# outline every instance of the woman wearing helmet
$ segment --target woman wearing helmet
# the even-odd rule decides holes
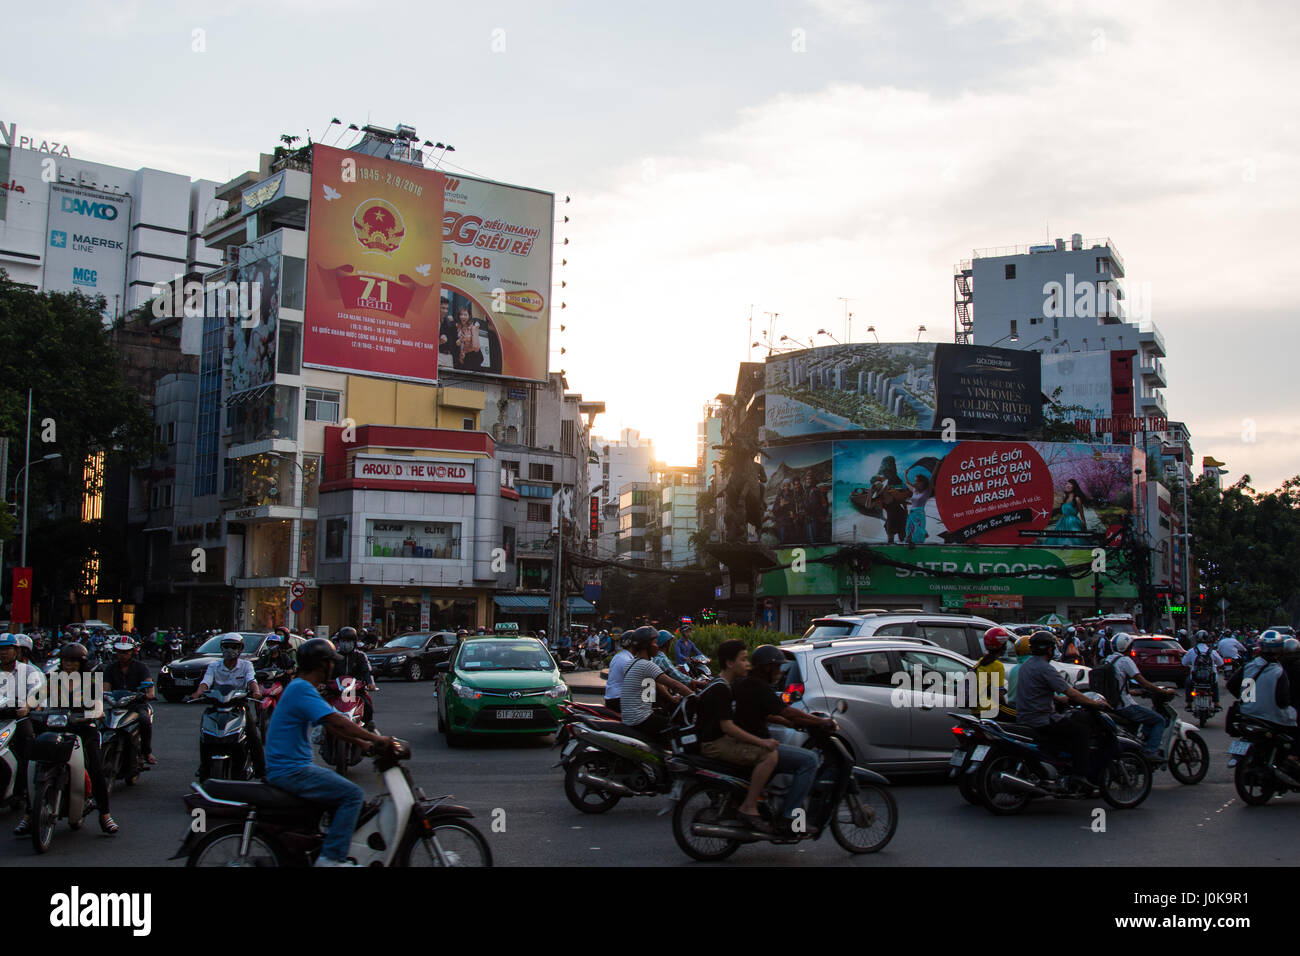
[[[977,707],[972,709],[977,716],[1015,722],[1015,710],[1007,704],[1007,680],[1005,667],[1001,659],[1008,644],[1016,636],[1003,626],[994,626],[985,631],[982,641],[985,652],[976,665]]]

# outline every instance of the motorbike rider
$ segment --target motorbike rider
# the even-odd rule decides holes
[[[702,653],[691,639],[692,625],[683,623],[680,628],[678,639],[674,649],[676,661],[679,666]]]
[[[342,663],[336,668],[335,678],[352,677],[368,691],[363,700],[363,723],[368,728],[373,728],[373,704],[370,695],[378,690],[367,657],[357,646],[358,638],[357,630],[350,626],[345,626],[336,633],[334,646],[343,659]]]
[[[1159,686],[1147,680],[1140,672],[1136,662],[1127,654],[1134,639],[1131,634],[1121,633],[1114,638],[1114,650],[1102,663],[1112,663],[1120,688],[1121,707],[1115,712],[1141,725],[1145,753],[1151,758],[1162,759],[1166,756],[1160,753],[1160,746],[1167,723],[1166,719],[1155,711],[1136,703],[1130,691],[1130,681],[1134,681],[1152,695],[1171,698],[1175,692]]]
[[[1297,710],[1294,704],[1288,672],[1281,661],[1287,640],[1276,630],[1267,630],[1258,639],[1259,656],[1250,661],[1230,678],[1227,684],[1229,691],[1239,698],[1241,716],[1286,728],[1297,741],[1287,759],[1287,766],[1293,777],[1300,773],[1300,758],[1295,751],[1300,745],[1300,735],[1294,734],[1297,723]],[[1252,682],[1253,693],[1242,694],[1248,680]]]
[[[156,697],[148,665],[136,657],[137,646],[131,638],[119,637],[112,645],[116,661],[105,671],[105,682],[109,691],[136,691],[144,684],[150,684],[143,692],[144,698],[132,706],[131,710],[139,716],[140,741],[143,758],[149,765],[157,765],[157,760],[152,751],[152,724],[148,702]]]
[[[694,690],[704,686],[709,681],[701,681],[695,680],[672,665],[667,652],[669,645],[673,639],[673,635],[665,630],[659,630],[657,634],[655,651],[652,657],[653,662],[665,673],[680,683],[691,686]]]
[[[772,645],[759,645],[750,658],[750,673],[740,678],[732,687],[735,704],[734,722],[741,729],[760,739],[771,738],[766,723],[773,722],[796,728],[814,727],[830,733],[837,731],[837,723],[831,718],[816,717],[805,711],[789,706],[773,688],[786,671],[787,661],[780,649]],[[795,821],[813,784],[820,760],[814,751],[786,744],[778,744],[775,773],[790,773],[792,777],[782,809],[782,832],[787,835],[796,833]]]
[[[1104,700],[1095,700],[1072,687],[1050,663],[1056,640],[1050,633],[1039,631],[1028,637],[1029,659],[1016,668],[1017,686],[1015,696],[1017,724],[1031,729],[1050,746],[1069,751],[1073,760],[1073,785],[1091,786],[1085,775],[1091,752],[1091,723],[1085,709],[1072,709],[1064,714],[1057,714],[1054,707],[1056,695],[1063,695],[1069,702],[1079,704],[1088,709],[1110,709]]]
[[[610,661],[605,692],[605,706],[617,712],[621,712],[621,690],[626,672],[633,662],[634,657],[626,644],[631,635],[626,633],[620,636],[621,649]]]
[[[15,807],[19,802],[25,809],[28,805],[27,782],[27,754],[35,737],[30,720],[26,719],[31,707],[39,704],[39,695],[42,684],[42,675],[39,669],[18,659],[18,646],[17,635],[0,632],[0,693],[16,711],[17,720],[12,738],[9,745],[16,759],[16,776],[14,783]],[[20,837],[30,831],[20,823],[13,832]]]
[[[102,765],[99,732],[96,722],[103,717],[103,699],[87,700],[83,719],[70,722],[67,731],[76,735],[81,742],[86,772],[90,778],[95,808],[99,811],[100,829],[108,835],[116,834],[120,829],[109,812],[109,792]],[[60,650],[60,672],[64,674],[79,674],[87,672],[89,653],[84,645],[72,641]],[[14,835],[23,836],[30,833],[34,822],[32,809],[29,805],[27,814],[14,830]],[[62,690],[56,691],[53,685],[48,692],[53,703],[67,695]],[[52,672],[48,677],[49,685],[60,684],[58,674]]]
[[[1021,635],[1016,638],[1015,650],[1016,661],[1006,672],[1006,704],[1015,713],[1018,680],[1021,667],[1031,658],[1030,643],[1030,635]]]
[[[649,735],[656,735],[668,727],[668,719],[653,710],[658,691],[675,704],[684,696],[692,693],[692,689],[666,674],[652,659],[658,634],[654,627],[647,625],[636,629],[630,638],[629,647],[634,659],[627,669],[622,681],[620,714],[622,723],[626,726],[638,728]]]
[[[278,631],[267,635],[264,650],[255,663],[255,670],[282,670],[291,674],[296,668],[296,664],[293,651],[286,636]]]
[[[1015,636],[1007,627],[995,626],[985,630],[982,641],[985,653],[975,665],[978,702],[976,713],[980,716],[1014,722],[1016,712],[1007,702],[1008,691],[1005,665],[1001,660],[1007,644]],[[989,675],[981,679],[980,674]]]
[[[1192,670],[1185,684],[1185,705],[1190,709],[1195,672],[1199,660],[1202,667],[1210,666],[1208,681],[1213,690],[1213,699],[1216,707],[1219,703],[1219,693],[1218,682],[1215,676],[1220,668],[1224,666],[1224,659],[1209,645],[1210,635],[1203,629],[1196,633],[1196,645],[1186,653],[1182,659],[1182,665]]]
[[[193,700],[200,699],[213,686],[233,686],[247,689],[248,697],[242,702],[246,713],[247,727],[256,727],[256,715],[253,702],[261,698],[262,692],[256,680],[253,664],[241,657],[244,647],[243,639],[236,633],[229,633],[220,640],[221,657],[209,664],[199,686],[189,699]],[[251,755],[256,776],[261,777],[265,776],[265,760],[261,739],[257,733],[248,733]]]
[[[1247,656],[1245,647],[1235,636],[1228,634],[1221,638],[1216,649],[1218,654],[1225,661],[1241,661]]]
[[[733,685],[748,676],[751,668],[745,643],[738,639],[729,639],[720,644],[717,651],[720,672],[699,695],[696,714],[696,731],[699,737],[701,752],[705,757],[751,769],[751,776],[746,796],[739,809],[740,818],[749,826],[768,833],[771,829],[759,814],[757,804],[779,761],[778,743],[769,736],[763,737],[750,733],[735,723]]]
[[[310,729],[318,724],[345,742],[374,745],[390,751],[397,745],[393,738],[377,735],[353,723],[322,698],[316,687],[329,683],[344,661],[332,642],[324,638],[311,638],[298,649],[299,674],[285,689],[271,718],[267,733],[267,783],[328,808],[331,812],[330,826],[315,866],[356,866],[346,858],[364,797],[362,788],[336,773],[313,763]]]

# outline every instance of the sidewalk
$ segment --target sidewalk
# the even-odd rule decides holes
[[[575,696],[594,697],[604,700],[605,681],[600,676],[600,670],[584,670],[569,673],[564,675],[564,679]]]

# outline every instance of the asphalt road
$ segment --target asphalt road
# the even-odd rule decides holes
[[[1105,833],[1092,831],[1094,801],[1037,801],[1018,817],[1000,818],[965,803],[945,778],[898,779],[895,790],[900,820],[893,842],[879,854],[852,858],[829,837],[792,846],[748,845],[730,860],[738,864],[862,866],[1035,865],[1266,866],[1296,864],[1294,834],[1300,826],[1300,795],[1284,796],[1259,809],[1245,806],[1236,795],[1226,761],[1227,738],[1220,715],[1203,733],[1210,748],[1211,767],[1207,778],[1196,786],[1181,786],[1164,771],[1157,774],[1152,794],[1140,808],[1125,812],[1107,808]],[[410,741],[414,750],[410,772],[430,795],[449,793],[476,812],[478,826],[487,834],[498,866],[696,866],[677,847],[672,837],[666,797],[625,800],[601,817],[581,814],[567,803],[550,738],[494,739],[449,751],[436,730],[432,683],[383,682],[376,697],[376,720],[381,731]],[[0,866],[177,866],[184,861],[167,861],[184,835],[189,819],[180,800],[196,772],[198,726],[202,705],[156,703],[155,750],[160,762],[136,786],[115,792],[111,809],[122,829],[114,838],[101,835],[94,820],[78,833],[60,824],[51,853],[36,857],[28,840],[8,836],[15,815],[0,816]],[[362,763],[353,777],[373,793],[374,781]],[[589,690],[595,675],[582,674],[574,681],[576,690]]]

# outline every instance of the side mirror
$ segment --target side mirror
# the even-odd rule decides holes
[[[444,660],[436,663],[434,668],[441,673],[445,673],[449,671],[450,667],[450,660]]]

